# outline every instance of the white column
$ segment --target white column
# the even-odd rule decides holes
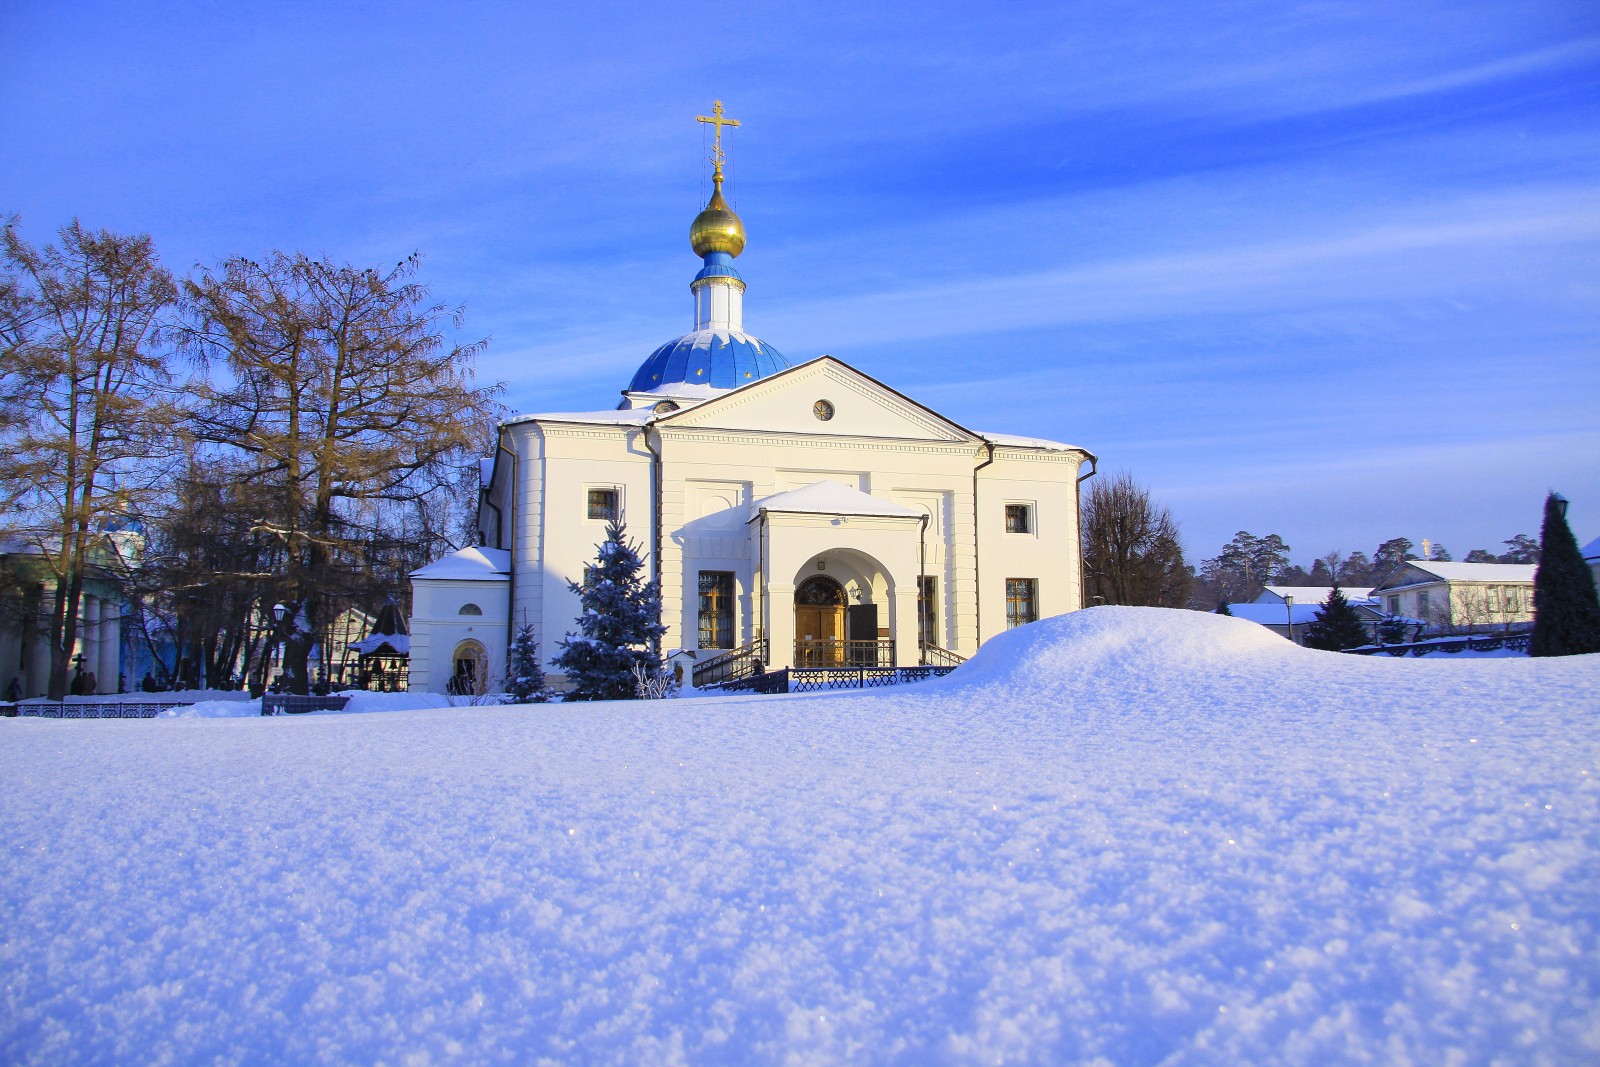
[[[914,666],[920,662],[918,623],[918,592],[913,582],[901,582],[894,588],[892,596],[893,608],[892,631],[895,643],[895,666]]]
[[[99,665],[96,669],[100,693],[113,694],[119,692],[120,659],[120,601],[103,601],[101,611]]]
[[[78,651],[83,654],[83,669],[85,674],[97,673],[100,643],[101,602],[99,598],[84,592],[81,596],[81,603]],[[98,691],[98,675],[96,679]]]

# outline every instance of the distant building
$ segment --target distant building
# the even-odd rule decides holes
[[[1423,620],[1428,635],[1494,631],[1531,623],[1534,617],[1533,588],[1535,564],[1462,563],[1415,560],[1402,564],[1370,593],[1386,613]]]
[[[50,627],[55,605],[56,579],[38,541],[17,537],[0,539],[0,692],[4,692],[14,679],[23,699],[47,695],[50,666]],[[117,694],[121,683],[123,602],[119,577],[123,570],[119,553],[123,548],[116,533],[97,537],[92,544],[78,612],[78,635],[68,682],[78,675],[94,678],[93,694]]]
[[[1266,586],[1253,603],[1229,604],[1229,610],[1233,616],[1257,623],[1299,644],[1304,644],[1306,629],[1316,620],[1332,591],[1332,587],[1314,586]],[[1377,603],[1369,598],[1370,589],[1364,587],[1340,588],[1359,616],[1371,639],[1377,641],[1377,628],[1385,616]]]
[[[1595,577],[1597,588],[1600,588],[1600,536],[1583,546],[1582,553],[1584,558],[1590,567]]]

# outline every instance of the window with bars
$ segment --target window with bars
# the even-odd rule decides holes
[[[1006,504],[1005,509],[1006,533],[1025,534],[1033,532],[1032,515],[1032,507],[1027,504]]]
[[[734,577],[732,572],[702,571],[699,575],[699,649],[730,649],[734,647]]]
[[[1006,578],[1007,615],[1007,629],[1038,621],[1037,593],[1037,580],[1032,578]]]
[[[609,522],[616,519],[619,513],[618,502],[618,490],[614,488],[592,488],[587,491],[587,519]]]

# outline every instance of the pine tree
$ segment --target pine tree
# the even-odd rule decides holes
[[[1228,602],[1225,600],[1220,602],[1215,610],[1216,614],[1227,616],[1233,615]]]
[[[1565,501],[1554,492],[1547,497],[1541,535],[1542,555],[1534,579],[1535,618],[1529,651],[1530,656],[1557,656],[1600,652],[1600,606],[1592,573],[1586,564],[1564,515]]]
[[[1338,586],[1334,586],[1327,599],[1306,631],[1304,645],[1309,648],[1331,651],[1343,651],[1369,644],[1369,639],[1358,613],[1349,603],[1343,592]]]
[[[526,622],[517,629],[509,650],[509,669],[506,681],[506,691],[514,703],[524,704],[546,702],[551,697],[538,656],[538,648],[533,626]]]
[[[1378,627],[1378,635],[1381,642],[1385,644],[1400,644],[1405,642],[1406,636],[1407,624],[1405,620],[1398,616],[1390,615],[1385,617]]]
[[[597,561],[586,568],[584,583],[568,582],[572,591],[579,595],[583,612],[577,621],[581,634],[568,634],[552,664],[561,667],[574,687],[567,697],[572,700],[629,699],[636,697],[636,664],[652,676],[661,670],[660,639],[667,628],[660,623],[661,599],[658,581],[642,579],[643,563],[637,546],[625,541],[625,524],[615,520],[608,527],[606,540],[597,547]]]

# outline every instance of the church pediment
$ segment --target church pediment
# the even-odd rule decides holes
[[[825,356],[772,375],[657,421],[662,427],[711,429],[946,442],[979,442],[982,438],[831,356]]]

